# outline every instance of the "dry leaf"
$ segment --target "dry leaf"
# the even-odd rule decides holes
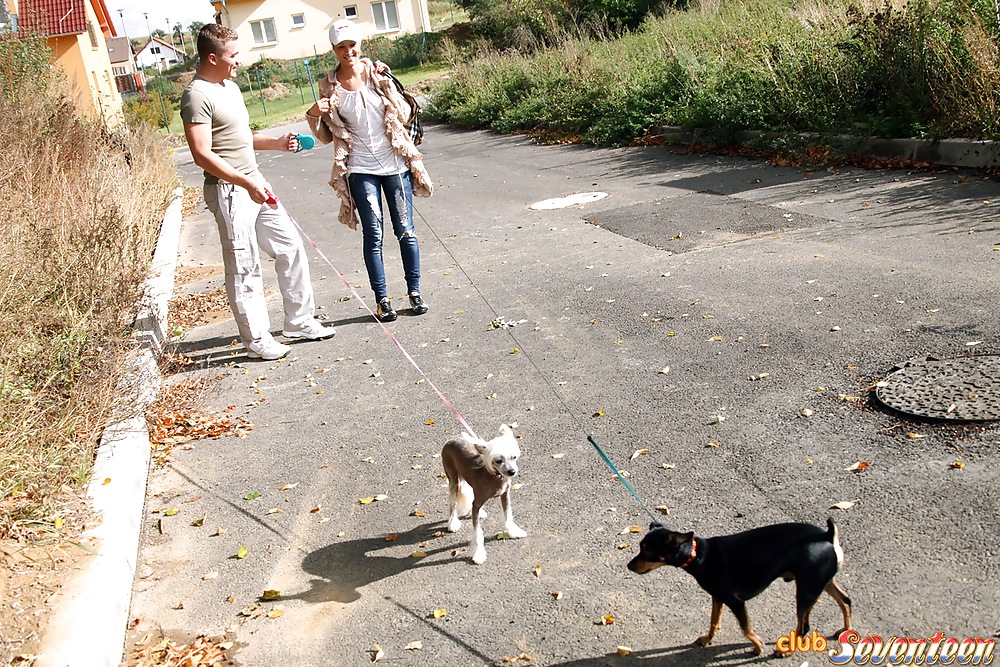
[[[398,534],[396,533],[391,533],[393,534],[388,534],[384,537],[386,542],[390,542],[394,541],[398,539]]]
[[[274,619],[278,618],[284,614],[284,607],[281,605],[276,605],[272,610],[267,613],[268,618]]]
[[[865,461],[858,461],[850,466],[844,469],[844,470],[852,472],[861,472],[871,465],[870,463]]]
[[[415,551],[410,554],[411,559],[412,558],[423,558],[427,557],[427,553],[422,551]]]
[[[552,457],[554,459],[560,459],[564,458],[565,454],[566,453],[556,453],[558,454],[553,454]]]
[[[359,503],[363,505],[365,505],[370,504],[376,500],[376,498],[374,497],[369,497],[367,498],[359,499]]]
[[[555,590],[550,592],[550,593],[555,600],[559,600],[561,599],[563,595],[562,591],[558,590]]]
[[[284,512],[284,510],[276,507],[271,509],[266,512],[267,515],[282,513]]]
[[[211,571],[202,576],[202,580],[208,581],[216,579],[219,575],[219,571]]]
[[[297,483],[286,484],[280,487],[279,486],[279,491],[284,491],[288,490],[293,489],[297,486],[298,486],[299,482],[295,482]]]
[[[926,435],[917,433],[915,432],[909,432],[907,436],[911,439],[922,439],[927,437]]]
[[[422,649],[422,642],[418,640],[414,640],[416,641],[412,641],[405,645],[403,650],[418,650]]]
[[[171,507],[164,512],[164,515],[170,517],[168,516],[173,516],[178,515],[180,511],[177,507],[173,506],[175,507]]]
[[[384,658],[384,652],[377,643],[373,645],[373,649],[368,651],[371,657],[371,662],[376,662]]]
[[[246,558],[248,554],[248,548],[242,545],[238,550],[237,555],[236,553],[236,558],[241,560]]]
[[[614,624],[615,618],[612,614],[608,613],[602,617],[597,621],[595,621],[595,624],[602,625],[610,625]]]
[[[542,566],[541,564],[537,564],[533,571],[533,572],[536,577],[540,577]]]
[[[623,543],[625,542],[617,544],[617,548],[620,550],[630,549],[632,545],[629,543]]]
[[[426,517],[426,513],[421,510],[417,509],[414,510],[414,511],[410,513],[410,516],[419,517]]]
[[[616,653],[620,656],[627,656],[631,654],[633,650],[629,647],[623,646],[616,646]]]
[[[280,599],[280,592],[276,590],[270,589],[264,591],[261,597],[261,601],[275,601]]]
[[[716,441],[709,441],[706,446],[709,447],[716,448],[721,446],[721,443]]]
[[[950,464],[949,463],[949,468],[954,469],[960,469],[958,470],[964,469],[965,465],[962,461],[956,461]]]
[[[630,461],[633,461],[642,455],[651,453],[649,449],[640,449],[633,452],[630,458]]]
[[[322,506],[318,505],[316,506],[310,510],[310,513],[317,513],[321,511],[321,507]]]
[[[530,662],[534,660],[533,656],[526,653],[523,653],[515,657],[506,656],[503,658],[505,662],[510,663],[521,661],[525,661]]]
[[[837,509],[845,511],[851,509],[855,505],[857,501],[840,501],[833,504],[829,509]]]
[[[660,505],[655,508],[657,510],[662,514],[667,515],[669,515],[670,511],[669,507],[664,505]]]
[[[445,608],[441,608],[433,610],[432,614],[433,618],[438,619],[446,616],[447,612]]]
[[[809,408],[803,408],[800,412],[800,414],[804,417],[809,417],[813,415],[813,411]]]

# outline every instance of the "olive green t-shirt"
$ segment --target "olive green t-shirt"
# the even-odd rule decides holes
[[[249,124],[249,115],[239,87],[232,80],[226,80],[221,84],[212,83],[196,76],[186,88],[182,96],[180,110],[183,123],[212,124],[212,151],[228,163],[235,170],[247,176],[255,174],[258,168],[253,147],[253,134]],[[206,171],[205,182],[209,184],[218,183],[219,179]]]

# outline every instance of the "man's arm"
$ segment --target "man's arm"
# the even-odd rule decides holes
[[[261,185],[233,169],[230,165],[211,150],[212,144],[212,132],[211,125],[207,123],[185,123],[185,135],[195,164],[207,172],[220,179],[246,189],[255,203],[262,204],[268,200],[268,194]],[[254,144],[256,148],[256,134]]]
[[[295,152],[301,147],[295,133],[289,133],[276,138],[260,134],[254,131],[253,136],[253,146],[254,150],[273,150],[285,152]]]

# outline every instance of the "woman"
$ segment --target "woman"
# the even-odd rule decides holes
[[[384,66],[360,55],[361,31],[352,21],[344,19],[336,22],[330,29],[330,39],[339,64],[319,81],[320,98],[305,114],[312,132],[322,143],[334,143],[334,162],[330,183],[341,200],[339,221],[355,230],[357,226],[356,212],[362,223],[364,260],[377,304],[376,317],[384,323],[398,318],[387,291],[382,252],[383,224],[382,197],[384,192],[395,235],[399,242],[409,301],[414,313],[420,315],[429,311],[420,294],[419,247],[413,224],[412,195],[427,197],[433,193],[433,185],[423,165],[422,157],[403,125],[412,110],[390,79],[382,74]]]

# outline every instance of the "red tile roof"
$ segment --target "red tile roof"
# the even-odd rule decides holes
[[[54,36],[87,32],[86,8],[85,3],[90,0],[21,0],[19,10],[19,22],[22,29],[42,33],[48,36]]]

